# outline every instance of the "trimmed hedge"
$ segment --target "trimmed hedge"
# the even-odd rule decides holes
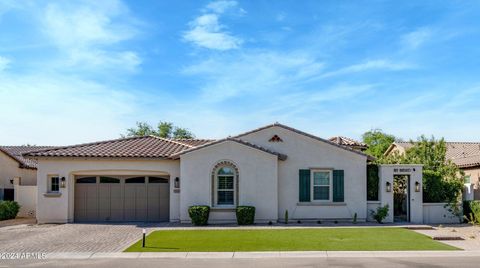
[[[238,225],[250,225],[254,223],[255,211],[255,207],[251,206],[237,206],[236,211],[236,216]]]
[[[190,206],[188,210],[190,218],[191,218],[193,224],[199,226],[208,224],[209,213],[210,211],[210,207],[205,205],[200,205],[196,206]]]
[[[0,220],[4,220],[13,219],[17,216],[18,212],[19,212],[20,206],[17,202],[13,201],[0,201]]]

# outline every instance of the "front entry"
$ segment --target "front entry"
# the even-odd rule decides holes
[[[410,204],[409,199],[410,191],[409,187],[410,181],[410,175],[394,175],[393,185],[394,213],[394,222],[410,222]]]

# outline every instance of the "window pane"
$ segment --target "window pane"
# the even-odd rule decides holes
[[[125,183],[145,183],[145,177],[137,177],[133,178],[130,178],[125,180]]]
[[[329,200],[329,187],[323,186],[314,186],[314,191],[313,195],[314,200]]]
[[[59,190],[59,177],[51,177],[51,191],[58,192]]]
[[[465,176],[464,181],[464,183],[471,183],[471,176],[469,175],[467,176]]]
[[[218,175],[234,175],[234,172],[232,168],[230,167],[223,167],[218,170]]]
[[[218,197],[217,204],[220,205],[233,205],[234,203],[234,195],[233,191],[218,191]]]
[[[233,183],[234,179],[233,176],[219,176],[218,179],[218,189],[233,189]]]
[[[159,177],[149,177],[149,183],[168,183],[168,179]]]
[[[83,178],[80,178],[75,181],[78,183],[96,183],[96,177],[87,177]]]
[[[314,185],[329,185],[329,172],[314,172]]]
[[[120,183],[120,179],[115,178],[111,177],[100,177],[100,183]]]

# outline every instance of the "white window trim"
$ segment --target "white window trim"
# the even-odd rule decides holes
[[[227,165],[222,165],[215,170],[214,183],[214,207],[221,208],[232,208],[236,207],[236,179],[237,175],[234,167]],[[232,176],[233,178],[233,188],[232,190],[228,190],[222,189],[223,190],[228,191],[232,191],[233,193],[233,203],[232,205],[222,204],[218,204],[218,192],[220,189],[218,189],[218,176],[219,178],[218,171],[224,167],[228,167],[232,168],[234,174],[232,175],[220,175],[223,177]]]
[[[56,174],[54,175],[48,175],[47,178],[47,193],[60,193],[60,176]],[[56,177],[58,178],[58,191],[53,191],[52,188],[52,178],[53,178]]]
[[[310,172],[310,179],[311,181],[310,185],[311,185],[310,189],[311,193],[310,192],[311,198],[311,202],[318,203],[332,203],[333,201],[333,170],[331,169],[311,169]],[[315,200],[314,197],[314,173],[316,172],[328,172],[329,174],[329,199],[327,200]]]

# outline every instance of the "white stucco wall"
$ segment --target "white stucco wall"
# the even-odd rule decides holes
[[[283,219],[286,210],[288,210],[290,219],[328,219],[351,220],[356,212],[358,221],[364,221],[366,217],[367,206],[366,195],[366,156],[351,152],[338,147],[306,136],[278,126],[274,126],[242,136],[240,138],[279,153],[285,154],[289,157],[284,161],[279,161],[278,170],[279,177],[278,214],[278,219]],[[322,168],[344,170],[344,203],[320,203],[299,204],[299,169]],[[278,135],[284,142],[269,142],[270,137]]]
[[[229,161],[237,166],[239,173],[238,205],[248,205],[255,206],[256,210],[255,221],[258,222],[276,221],[278,209],[277,180],[278,173],[277,156],[243,145],[233,141],[226,141],[221,143],[207,147],[182,155],[180,163],[181,177],[180,218],[182,222],[190,222],[188,211],[189,206],[196,205],[208,205],[212,207],[210,215],[210,222],[214,223],[223,222],[234,222],[236,219],[233,208],[224,210],[220,210],[212,204],[212,170],[218,162],[225,161]]]
[[[20,205],[20,209],[17,217],[25,217],[34,218],[36,214],[37,192],[37,186],[26,186],[15,184],[14,187],[14,200]]]
[[[448,207],[444,207],[448,204],[446,203],[424,203],[423,206],[423,216],[424,218],[423,223],[428,224],[437,224],[444,223],[442,224],[451,223],[460,223],[460,218],[451,213],[448,209]]]
[[[37,170],[31,169],[27,169],[19,168],[19,163],[7,155],[0,151],[0,188],[14,189],[14,185],[10,183],[10,180],[17,177],[21,178],[21,185],[36,185],[36,174]]]
[[[127,159],[75,158],[55,158],[49,159],[41,158],[38,163],[37,190],[37,221],[40,223],[59,223],[72,222],[74,219],[74,175],[153,175],[168,174],[171,180],[180,176],[180,165],[178,160]],[[60,188],[61,197],[47,197],[43,194],[47,192],[48,183],[47,179],[49,175],[56,175],[66,178],[66,188]],[[174,184],[170,182],[170,221],[179,221],[179,194],[173,191]]]

